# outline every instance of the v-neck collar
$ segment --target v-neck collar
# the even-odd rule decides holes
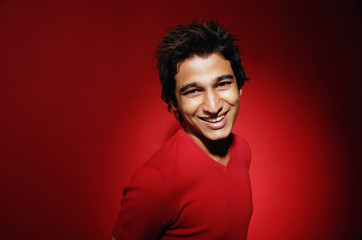
[[[193,149],[200,157],[201,158],[207,162],[212,166],[222,171],[227,173],[231,171],[233,159],[233,142],[230,146],[230,154],[229,159],[226,165],[224,165],[215,160],[205,153],[197,144],[185,131],[182,127],[178,131],[179,135],[187,140],[187,142],[191,149]]]

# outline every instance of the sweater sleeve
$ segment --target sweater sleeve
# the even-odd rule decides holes
[[[147,239],[151,240],[156,239],[160,239],[167,228],[172,223],[174,214],[171,194],[160,174],[155,169],[148,167],[143,167],[136,172],[129,185],[127,185],[123,193],[123,198],[121,202],[121,209],[113,231],[113,237],[118,240],[141,239]]]

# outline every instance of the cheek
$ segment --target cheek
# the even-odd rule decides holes
[[[223,99],[225,99],[226,102],[231,105],[238,105],[239,103],[240,95],[239,97],[238,91],[230,91],[232,92],[228,92],[224,94]]]
[[[186,117],[189,115],[192,115],[197,112],[198,107],[200,104],[199,105],[200,99],[199,101],[196,97],[195,99],[180,99],[179,103],[179,107],[181,114],[182,115]]]

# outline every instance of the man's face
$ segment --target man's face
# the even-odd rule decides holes
[[[184,120],[185,131],[193,138],[195,137],[200,140],[205,139],[213,141],[228,138],[238,113],[239,105],[239,98],[242,91],[238,89],[237,84],[230,62],[218,54],[211,54],[206,57],[201,57],[195,56],[186,60],[179,64],[178,72],[175,77],[176,85],[175,92],[178,105],[174,106],[174,110],[179,111]]]

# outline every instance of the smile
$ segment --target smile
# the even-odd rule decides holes
[[[227,113],[224,113],[224,114],[218,117],[214,118],[203,118],[199,117],[203,120],[211,123],[215,123],[220,121],[224,119]]]

